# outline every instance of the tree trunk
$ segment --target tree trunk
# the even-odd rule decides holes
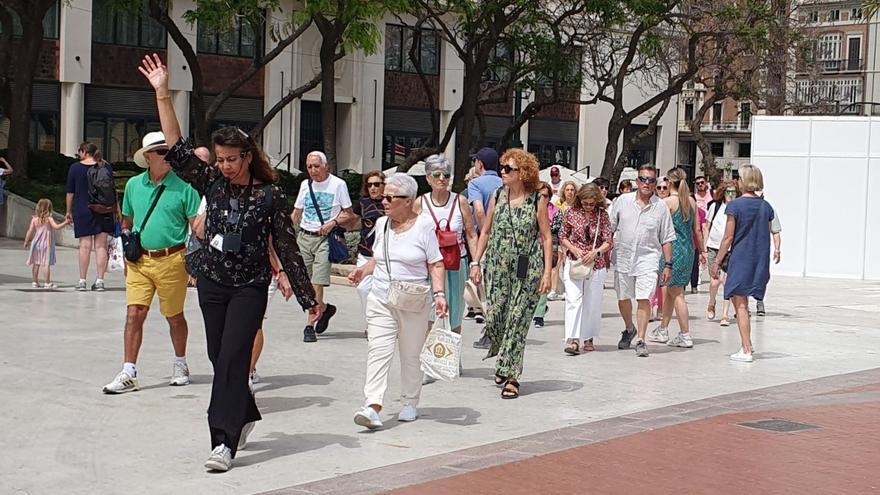
[[[14,174],[25,178],[29,175],[27,158],[29,146],[31,119],[33,80],[39,61],[39,53],[41,49],[43,36],[42,19],[46,9],[42,9],[40,15],[35,19],[20,15],[23,33],[20,39],[20,44],[14,55],[15,79],[15,91],[11,93],[9,114],[10,124],[8,152],[8,159],[14,168]]]
[[[335,81],[336,43],[324,36],[320,50],[320,59],[322,76],[321,85],[321,106],[324,152],[327,157],[329,170],[334,173],[337,169],[336,142],[336,118],[335,95]]]
[[[620,114],[616,112],[612,117],[608,125],[607,142],[603,164],[600,176],[607,178],[615,184],[614,178],[619,177],[620,173],[616,166],[618,158],[619,144],[620,137],[627,125]]]
[[[711,145],[704,135],[701,131],[701,126],[707,112],[716,102],[721,100],[717,97],[718,93],[714,93],[712,97],[706,99],[696,113],[693,120],[689,124],[697,145],[701,152],[702,156],[702,166],[703,174],[709,179],[711,183],[717,183],[721,176],[721,172],[716,166],[716,161],[711,149]]]
[[[5,114],[9,113],[11,105],[11,87],[10,72],[12,57],[12,36],[14,27],[12,15],[6,7],[0,5],[0,111]]]

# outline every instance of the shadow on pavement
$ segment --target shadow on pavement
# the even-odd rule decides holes
[[[262,415],[288,411],[306,408],[313,406],[324,407],[329,407],[335,400],[334,398],[322,396],[290,397],[283,397],[279,396],[273,397],[263,397],[258,393],[256,397],[256,403]]]
[[[358,439],[350,436],[325,433],[312,433],[290,434],[279,432],[272,432],[257,440],[250,440],[246,449],[238,454],[235,460],[235,466],[246,466],[261,463],[273,459],[320,449],[337,444],[345,448],[360,448],[360,443]],[[258,437],[260,423],[258,421],[255,433]]]
[[[573,392],[582,389],[584,385],[580,382],[565,380],[539,380],[535,381],[521,380],[520,395],[525,396],[548,392]]]
[[[331,384],[335,378],[318,374],[297,374],[295,375],[283,375],[261,376],[259,383],[254,387],[257,394],[280,389],[292,386],[304,385],[325,386]]]
[[[482,415],[480,412],[474,409],[466,407],[431,407],[427,408],[418,408],[419,416],[417,422],[430,421],[446,424],[462,426],[469,426],[479,424],[478,418]],[[385,418],[383,409],[383,427],[377,430],[364,429],[359,433],[375,433],[389,430],[406,424],[407,423],[398,421],[396,413],[389,417]]]
[[[335,332],[331,329],[320,335],[318,337],[319,340],[328,340],[351,339],[357,339],[366,341],[363,331],[357,331],[339,332]]]

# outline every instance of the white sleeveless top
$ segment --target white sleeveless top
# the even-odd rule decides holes
[[[466,255],[466,250],[464,244],[464,230],[463,217],[460,204],[455,204],[460,201],[458,194],[451,192],[446,204],[441,206],[434,205],[431,198],[431,193],[427,193],[421,197],[421,211],[420,216],[424,217],[436,226],[431,213],[433,211],[442,230],[446,230],[447,222],[450,212],[450,208],[454,208],[449,227],[452,231],[457,232],[462,255]]]

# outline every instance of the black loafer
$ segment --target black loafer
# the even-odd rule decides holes
[[[491,340],[489,336],[484,334],[479,341],[474,342],[473,347],[480,349],[490,349],[491,345]]]
[[[334,305],[330,304],[326,304],[324,312],[321,317],[318,321],[315,326],[315,332],[318,334],[322,334],[327,330],[329,323],[330,319],[336,314],[337,309]]]
[[[309,325],[305,327],[304,332],[303,342],[308,343],[313,343],[317,342],[316,332],[313,326]]]

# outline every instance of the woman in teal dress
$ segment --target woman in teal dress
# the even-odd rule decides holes
[[[495,383],[503,387],[501,398],[512,399],[519,396],[519,378],[522,372],[526,337],[540,296],[548,292],[551,284],[552,248],[548,211],[548,198],[538,192],[538,161],[535,156],[521,149],[510,149],[500,158],[503,186],[490,202],[474,260],[485,260],[488,313],[486,317],[486,332],[492,342],[487,358],[495,356]],[[480,263],[471,262],[471,279],[479,284],[481,278]]]
[[[673,242],[672,277],[666,286],[666,294],[663,303],[663,312],[661,324],[650,332],[647,339],[653,342],[666,343],[671,346],[690,348],[694,345],[689,332],[689,315],[685,297],[685,289],[689,282],[694,261],[695,245],[700,254],[700,264],[706,266],[706,260],[703,248],[703,240],[699,230],[697,205],[695,201],[690,195],[686,172],[680,168],[671,169],[666,177],[671,193],[664,201],[670,210],[677,239]],[[667,328],[671,320],[674,308],[681,332],[670,340]],[[662,269],[663,259],[658,269]]]

